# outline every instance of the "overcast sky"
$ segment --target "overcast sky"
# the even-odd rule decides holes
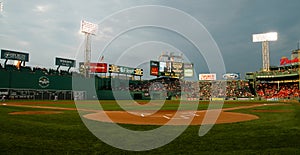
[[[300,39],[300,0],[294,0],[228,0],[224,1],[220,0],[174,0],[170,1],[132,0],[91,0],[87,1],[81,0],[41,0],[37,1],[31,0],[26,1],[14,0],[2,0],[4,6],[0,16],[0,48],[26,52],[30,53],[30,62],[26,65],[55,68],[54,58],[59,57],[75,59],[79,62],[83,60],[83,46],[84,36],[80,31],[80,21],[84,20],[99,24],[99,31],[96,36],[92,36],[92,61],[97,62],[100,56],[104,54],[104,61],[108,63],[114,63],[118,65],[127,65],[131,67],[142,66],[148,67],[147,61],[157,59],[162,52],[168,52],[183,53],[188,58],[198,59],[196,69],[198,73],[208,72],[207,60],[202,55],[191,55],[199,50],[194,46],[189,38],[184,38],[178,33],[167,29],[156,27],[140,27],[115,35],[124,27],[131,24],[132,20],[145,21],[149,19],[160,21],[165,12],[150,10],[133,15],[125,11],[119,19],[113,15],[125,9],[143,5],[158,5],[170,7],[187,14],[199,21],[208,31],[220,50],[227,72],[238,72],[242,74],[259,70],[262,66],[261,51],[261,43],[252,43],[252,34],[275,31],[279,34],[278,41],[270,43],[270,64],[278,67],[280,58],[284,56],[290,57],[291,50],[297,49],[297,43]],[[170,14],[166,23],[183,26],[190,24],[181,19],[175,14]],[[198,28],[189,29],[189,33],[194,33]],[[1,60],[2,65],[5,60]]]

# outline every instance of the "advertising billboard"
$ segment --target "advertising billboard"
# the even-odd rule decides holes
[[[150,61],[150,75],[157,76],[159,76],[159,62],[157,61]]]
[[[120,70],[119,66],[111,64],[109,64],[109,73],[119,73],[120,71]]]
[[[90,63],[90,72],[99,73],[107,73],[107,69],[108,71],[107,67],[107,63]]]
[[[28,62],[29,60],[29,54],[27,53],[13,51],[9,50],[1,49],[1,59],[17,60],[22,61]]]
[[[121,66],[119,66],[119,73],[121,74],[125,74],[134,75],[134,70],[136,69],[133,68]]]
[[[216,74],[199,74],[199,80],[206,80],[211,81],[216,80]]]
[[[135,68],[134,71],[134,75],[139,76],[143,76],[143,69],[137,68]]]
[[[183,67],[184,65],[184,77],[193,77],[194,75],[194,67],[192,63],[184,63]]]
[[[240,73],[225,73],[227,74],[223,74],[222,77],[223,79],[228,80],[239,80],[240,78]]]
[[[74,67],[75,67],[75,62],[76,64],[75,60],[68,59],[62,58],[60,58],[56,57],[55,60],[55,65],[59,66]]]
[[[107,73],[108,68],[106,63],[90,63],[90,70],[88,70],[92,73]],[[80,62],[79,65],[79,72],[82,73],[83,73],[85,68],[84,63],[85,62]]]
[[[111,64],[109,66],[109,73],[114,73],[123,74],[132,75],[143,76],[143,69],[138,68],[134,68],[123,66],[119,66]]]
[[[293,59],[291,59],[291,60],[286,57],[282,57],[280,60],[280,64],[281,66],[286,65],[294,64],[299,63],[299,59],[297,57]]]

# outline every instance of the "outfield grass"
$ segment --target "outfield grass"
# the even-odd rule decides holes
[[[167,145],[160,148],[149,151],[141,152],[130,152],[111,147],[99,140],[85,127],[76,111],[64,111],[60,114],[46,115],[9,115],[9,112],[41,110],[41,109],[18,107],[0,106],[0,154],[132,154],[227,154],[300,154],[300,105],[295,103],[288,106],[275,106],[259,107],[248,109],[235,110],[234,112],[240,112],[254,114],[260,117],[260,119],[247,122],[215,125],[204,137],[198,137],[199,126],[190,126],[183,134]],[[149,130],[158,126],[132,125],[121,125],[127,128],[138,130]],[[271,113],[255,112],[254,109],[267,110],[280,110],[278,109],[290,110],[290,112]],[[75,107],[73,103],[57,102],[57,103],[44,106]],[[253,104],[253,102],[249,103],[245,102],[239,103],[235,102],[231,104],[225,104],[224,107],[230,107]],[[177,108],[176,103],[167,103],[163,108],[170,110]],[[103,104],[107,110],[111,109],[118,109],[114,103]],[[200,104],[200,109],[205,109],[207,104]],[[35,105],[41,105],[40,101]]]

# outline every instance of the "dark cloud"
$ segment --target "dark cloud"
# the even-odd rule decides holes
[[[271,65],[278,65],[281,57],[290,55],[290,51],[297,47],[297,43],[300,39],[300,22],[299,18],[300,10],[300,1],[296,0],[291,0],[287,1],[281,0],[228,0],[224,1],[216,0],[196,0],[184,1],[180,0],[166,1],[156,1],[142,0],[140,1],[128,0],[101,1],[97,0],[85,1],[81,0],[71,1],[72,0],[62,1],[55,0],[51,1],[23,1],[12,0],[8,1],[4,1],[4,11],[0,17],[0,48],[16,49],[25,51],[29,51],[31,56],[30,65],[41,65],[47,67],[54,67],[54,57],[61,56],[74,58],[81,49],[80,44],[84,38],[82,34],[78,33],[79,29],[80,20],[84,19],[93,22],[99,22],[111,14],[123,9],[140,5],[162,5],[176,8],[189,14],[202,23],[210,33],[220,49],[228,72],[239,72],[243,74],[246,72],[256,71],[261,68],[261,45],[258,43],[252,43],[252,34],[273,31],[279,32],[279,40],[270,44],[270,52]],[[130,33],[126,34],[134,43],[155,39],[174,45],[182,51],[188,51],[192,53],[196,50],[188,41],[176,34],[171,34],[170,32],[154,30],[144,30],[134,34]],[[197,55],[202,67],[196,68],[201,72],[207,72],[207,67],[205,61],[201,56]],[[126,45],[126,42],[120,41],[117,46],[112,49],[114,51],[121,50],[130,45]],[[100,39],[111,39],[112,36],[108,35],[93,42],[99,45],[93,45],[93,50],[100,50],[96,48],[102,43]],[[135,15],[141,18],[157,18],[159,21],[159,15],[155,12],[151,15]],[[100,25],[100,29],[102,28],[107,30],[114,31],[111,27],[123,26],[122,25]],[[113,52],[107,58],[115,56]],[[177,21],[180,25],[188,24]],[[146,35],[149,39],[144,39]]]

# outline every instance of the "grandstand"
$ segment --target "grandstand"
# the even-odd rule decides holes
[[[292,61],[285,61],[285,64],[281,59],[281,65],[279,66],[274,67],[270,67],[270,71],[266,72],[267,71],[262,71],[252,72],[246,73],[246,80],[248,80],[250,84],[254,87],[256,91],[256,95],[260,98],[265,99],[298,99],[300,91],[299,90],[299,72],[300,70],[298,58],[298,54],[300,53],[300,49],[296,50],[293,50],[291,56]],[[289,59],[285,58],[283,59],[287,60]],[[296,61],[293,60],[298,60]]]
[[[212,90],[217,88],[212,88],[213,84],[217,85],[222,81],[226,81],[226,90],[218,92],[217,97],[226,100],[239,100],[262,99],[270,100],[287,99],[298,99],[300,94],[299,87],[299,71],[298,62],[288,63],[277,67],[270,67],[270,71],[264,71],[250,72],[246,73],[245,80],[237,79],[238,78],[219,80],[210,80],[188,81],[184,79],[184,68],[176,68],[178,74],[169,74],[162,69],[163,75],[159,71],[161,62],[150,61],[150,70],[154,69],[158,73],[152,74],[158,77],[151,80],[142,80],[143,69],[133,68],[114,65],[100,64],[92,64],[97,67],[92,69],[96,71],[98,65],[102,68],[101,73],[109,72],[109,76],[100,76],[92,73],[95,84],[96,96],[91,96],[91,93],[84,89],[74,91],[72,87],[72,77],[83,81],[91,78],[77,72],[69,72],[70,68],[66,70],[55,69],[50,69],[25,66],[25,63],[19,66],[8,64],[0,65],[0,96],[5,95],[7,99],[23,99],[46,100],[52,100],[57,96],[59,100],[88,99],[97,99],[110,100],[115,99],[114,95],[119,94],[117,99],[132,99],[147,100],[151,99],[188,100],[212,100]],[[71,60],[63,59],[63,62],[71,62],[63,65],[70,67],[75,66],[75,61]],[[292,51],[292,58],[296,57],[300,50]],[[178,66],[186,66],[178,62],[173,62]],[[119,74],[124,74],[124,79],[119,78]],[[134,76],[140,76],[140,80],[135,80]],[[130,95],[126,95],[125,91],[129,92]],[[103,66],[109,66],[110,68],[103,68]],[[128,79],[129,75],[133,76]],[[171,66],[174,63],[170,62]],[[115,74],[118,76],[111,76]]]

